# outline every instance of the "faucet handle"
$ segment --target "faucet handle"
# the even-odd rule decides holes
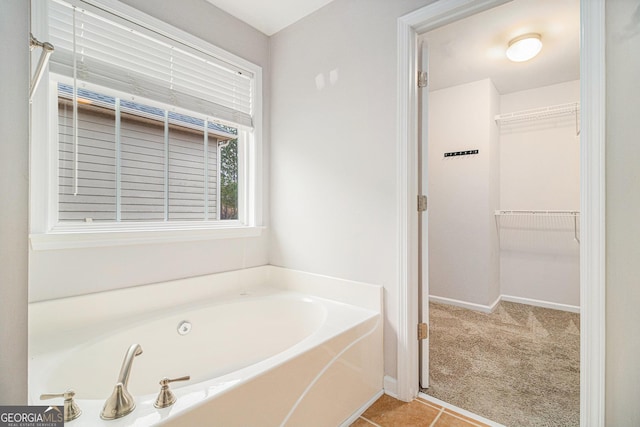
[[[64,398],[64,421],[67,422],[71,421],[79,417],[82,413],[81,409],[80,409],[73,399],[75,395],[75,391],[72,389],[68,389],[65,393],[51,394],[41,394],[39,399],[44,400],[56,398]]]
[[[167,385],[172,382],[181,381],[185,381],[190,380],[190,376],[189,375],[185,376],[172,379],[165,377],[158,383],[163,386]]]
[[[153,406],[160,409],[165,408],[174,404],[177,399],[173,393],[169,388],[169,383],[179,381],[185,381],[190,380],[190,376],[185,376],[177,378],[171,379],[165,377],[158,383],[162,386],[158,396]]]

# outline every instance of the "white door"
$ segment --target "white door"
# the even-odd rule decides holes
[[[428,149],[427,141],[428,127],[428,79],[419,78],[419,86],[423,86],[418,89],[418,178],[419,176],[418,191],[421,195],[428,196],[428,175],[427,171]],[[428,211],[419,212],[419,223],[418,228],[420,236],[419,241],[419,255],[420,259],[419,266],[419,322],[429,324],[429,278],[428,259]],[[429,385],[429,332],[426,338],[420,341],[420,386],[427,389]],[[428,53],[426,44],[423,40],[419,46],[418,58],[419,71],[426,74],[421,74],[428,77]]]

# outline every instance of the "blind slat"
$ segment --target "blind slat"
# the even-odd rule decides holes
[[[120,18],[110,15],[103,17],[83,9],[75,9],[61,1],[50,2],[49,22],[51,41],[57,48],[51,58],[51,70],[69,76],[73,76],[73,17],[75,12],[76,22],[76,56],[77,76],[82,80],[180,107],[228,122],[249,127],[253,125],[252,114],[253,80],[250,72],[239,71],[234,67],[228,67],[224,61],[161,37],[153,38],[147,35],[144,29],[133,23],[122,24]]]

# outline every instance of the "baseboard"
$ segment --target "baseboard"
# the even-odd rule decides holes
[[[493,304],[489,305],[484,305],[458,300],[430,295],[428,299],[432,302],[445,304],[469,309],[486,313],[492,313],[495,309],[500,301],[513,302],[528,305],[570,312],[580,313],[580,307],[576,306],[540,300],[504,295],[499,296]]]
[[[370,399],[339,426],[342,427],[348,427],[352,425],[366,410],[384,394],[384,390],[380,390]]]
[[[397,387],[397,381],[395,378],[385,375],[384,378],[384,393],[392,397],[397,399],[398,398]]]
[[[486,313],[492,313],[495,309],[497,305],[500,301],[500,296],[490,305],[483,305],[459,300],[436,296],[430,295],[429,300],[433,302],[456,306]]]
[[[580,307],[576,306],[546,301],[526,298],[505,295],[501,295],[501,301],[511,302],[546,308],[570,312],[576,313],[580,313]]]

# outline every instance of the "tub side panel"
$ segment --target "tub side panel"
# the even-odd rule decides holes
[[[229,426],[281,426],[295,407],[291,417],[296,416],[296,422],[287,422],[287,425],[315,425],[322,426],[337,425],[356,411],[377,392],[382,389],[382,338],[379,315],[341,334],[318,347],[304,353],[292,360],[269,371],[191,410],[165,421],[160,425],[179,427],[187,425]],[[358,342],[363,347],[349,346],[365,334],[366,338]],[[356,397],[348,399],[345,405],[341,401],[353,393]],[[309,403],[316,399],[320,405],[313,406]]]
[[[383,389],[383,379],[382,332],[381,321],[378,320],[374,330],[366,335],[343,353],[327,368],[302,398],[284,425],[289,427],[302,426],[312,427],[339,426]]]
[[[332,354],[323,347],[303,354],[299,357],[213,399],[175,418],[170,419],[161,425],[175,427],[204,425],[211,426],[239,427],[248,426],[278,426],[319,369],[331,360]]]

